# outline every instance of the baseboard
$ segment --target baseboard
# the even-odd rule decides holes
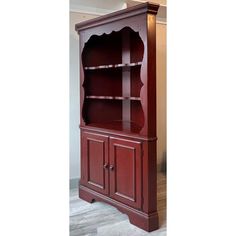
[[[79,178],[72,178],[74,179],[70,179],[70,189],[73,189],[78,188]]]

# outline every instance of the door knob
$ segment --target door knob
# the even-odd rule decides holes
[[[107,169],[109,167],[108,163],[105,163],[103,167],[105,168],[103,169]]]
[[[110,165],[110,170],[113,171],[114,170],[114,166],[112,165]]]

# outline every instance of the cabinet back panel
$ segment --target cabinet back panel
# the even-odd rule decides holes
[[[112,64],[116,64],[121,63],[122,59],[122,55],[121,51],[122,47],[121,42],[122,44],[121,38],[118,34],[113,32],[109,35],[104,34],[101,36],[93,35],[85,45],[82,55],[83,67],[90,66],[95,66]]]
[[[85,94],[88,95],[114,96],[122,96],[122,72],[121,68],[118,68],[114,69],[105,69],[86,71],[85,74],[85,79],[84,84]]]
[[[131,121],[134,123],[139,125],[141,131],[142,126],[143,128],[144,122],[144,114],[141,103],[140,101],[131,101]]]
[[[109,122],[115,120],[121,120],[122,118],[122,101],[118,100],[107,100],[91,99],[93,100],[86,99],[84,105],[83,113],[83,117],[86,123],[86,124],[95,123],[104,123]]]

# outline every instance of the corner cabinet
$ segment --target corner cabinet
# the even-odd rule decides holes
[[[103,201],[116,207],[121,211],[128,215],[131,223],[147,231],[158,229],[157,196],[156,145],[157,140],[156,133],[156,16],[159,5],[146,3],[77,24],[75,28],[80,37],[80,53],[81,57],[80,70],[80,103],[81,118],[80,122],[81,136],[81,177],[79,185],[79,197],[89,202],[98,201]]]

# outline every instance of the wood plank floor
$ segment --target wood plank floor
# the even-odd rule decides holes
[[[141,236],[145,235],[166,236],[166,179],[165,175],[160,173],[158,176],[157,188],[158,194],[158,202],[157,202],[159,217],[160,225],[160,229],[149,233],[129,223],[128,216],[118,211],[116,208],[104,203],[100,202],[95,202],[91,204],[78,198],[78,194],[77,189],[72,189],[70,192],[70,236],[92,236],[96,235],[105,236]]]

